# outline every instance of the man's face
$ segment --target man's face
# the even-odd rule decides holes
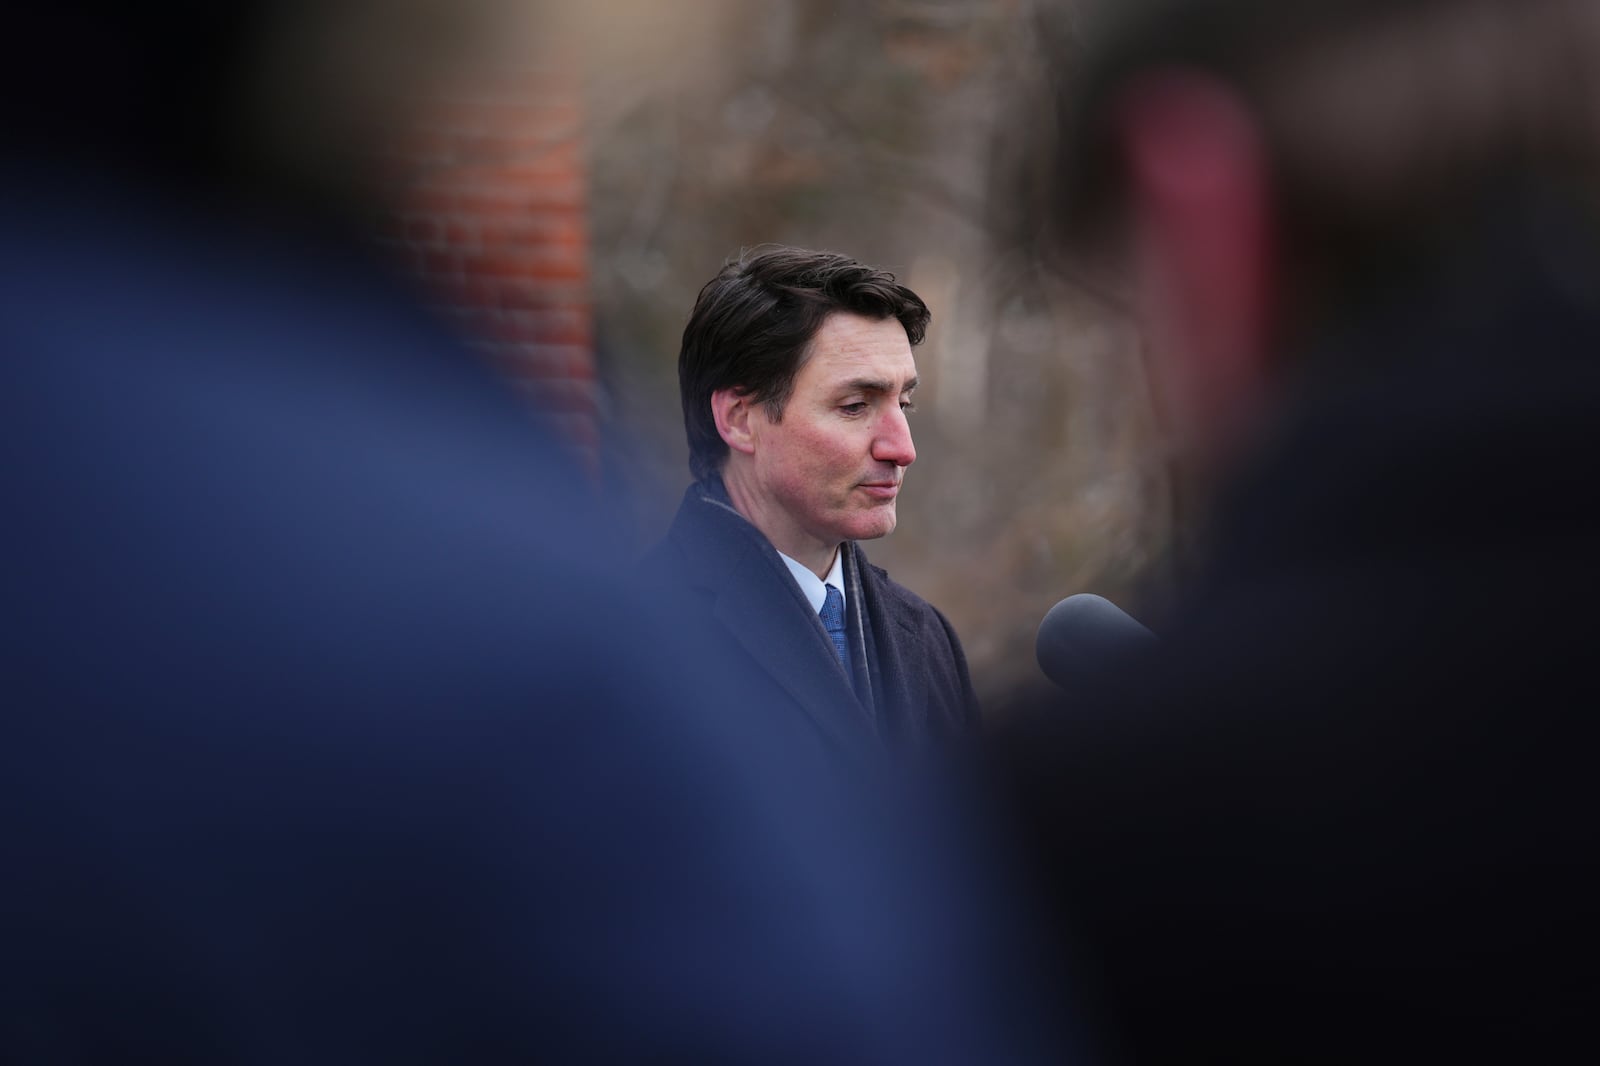
[[[844,540],[877,538],[892,532],[896,524],[896,500],[905,469],[916,459],[907,417],[918,376],[906,332],[895,318],[879,321],[847,313],[836,313],[827,318],[812,341],[780,421],[772,421],[761,404],[751,411],[752,454],[741,482],[743,510],[780,550],[803,562],[824,552],[830,560],[835,545]]]

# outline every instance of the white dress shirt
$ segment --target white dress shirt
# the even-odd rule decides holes
[[[826,579],[820,579],[808,568],[781,552],[778,553],[789,569],[814,611],[819,614],[826,600],[826,586],[831,586],[839,590],[847,613],[848,606],[842,573],[842,550],[836,549],[834,560]]]

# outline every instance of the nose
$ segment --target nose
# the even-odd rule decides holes
[[[899,467],[907,467],[915,461],[916,454],[908,421],[904,411],[897,404],[885,417],[879,420],[871,454],[875,460],[892,463]]]

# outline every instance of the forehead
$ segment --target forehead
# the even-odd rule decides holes
[[[916,375],[915,363],[905,329],[896,318],[877,320],[846,312],[836,312],[829,315],[810,342],[796,379],[797,386],[826,386],[836,382],[860,378],[878,379],[899,385]]]

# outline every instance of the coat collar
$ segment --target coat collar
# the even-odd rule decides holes
[[[874,743],[876,729],[872,713],[859,700],[838,661],[825,631],[770,541],[732,507],[719,480],[691,485],[668,534],[681,551],[690,584],[711,594],[713,616],[733,640],[804,709],[830,739],[854,750]],[[847,543],[846,580],[857,570],[852,544]],[[858,577],[850,591],[853,615],[861,597]],[[861,661],[867,661],[857,625],[852,650],[861,647]]]

